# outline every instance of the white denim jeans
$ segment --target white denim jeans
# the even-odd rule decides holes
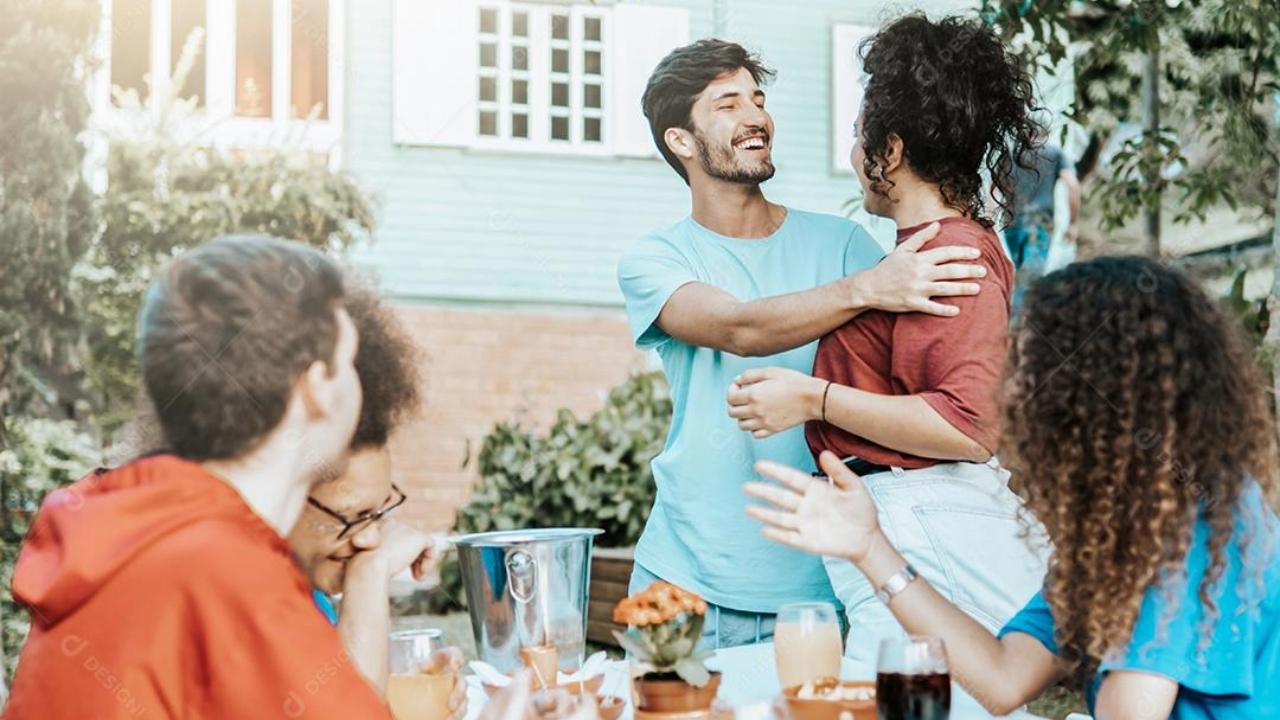
[[[934,588],[991,631],[996,633],[1042,586],[1049,548],[1042,526],[1023,507],[1021,500],[1007,487],[1009,475],[994,458],[987,463],[948,463],[916,470],[897,468],[862,478],[878,508],[879,524],[894,546]],[[836,595],[846,609],[849,628],[844,654],[874,668],[881,640],[906,634],[879,598],[870,582],[849,561],[823,558]]]

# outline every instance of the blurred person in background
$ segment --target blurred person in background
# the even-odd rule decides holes
[[[1016,281],[1012,304],[1013,313],[1016,318],[1022,295],[1029,286],[1045,274],[1056,232],[1056,189],[1059,182],[1065,187],[1067,199],[1067,223],[1060,240],[1074,249],[1079,233],[1078,225],[1081,205],[1081,187],[1074,164],[1060,146],[1049,141],[1046,131],[1040,137],[1034,152],[1033,161],[1028,167],[1018,166],[1014,168],[1012,185],[1014,210],[1011,224],[1004,231],[1005,241],[1016,271]],[[1050,117],[1041,113],[1037,120],[1046,127]]]

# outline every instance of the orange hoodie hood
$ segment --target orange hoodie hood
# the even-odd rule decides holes
[[[97,470],[72,485],[48,494],[27,536],[14,571],[13,597],[30,609],[33,621],[48,628],[83,605],[111,578],[151,546],[192,523],[217,518],[247,519],[263,536],[263,543],[287,551],[287,542],[251,510],[234,488],[198,465],[170,455],[157,455],[138,460],[114,470]]]

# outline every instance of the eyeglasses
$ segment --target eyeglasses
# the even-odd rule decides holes
[[[382,509],[361,515],[354,519],[348,519],[343,515],[324,505],[312,497],[308,497],[308,503],[336,520],[343,525],[342,531],[338,534],[337,539],[341,540],[353,533],[357,533],[375,523],[380,521],[389,513],[397,508],[405,502],[408,497],[396,485],[391,484],[395,497],[388,506]]]

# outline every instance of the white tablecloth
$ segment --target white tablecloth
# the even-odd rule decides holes
[[[723,675],[718,696],[732,703],[737,709],[737,720],[765,720],[769,717],[773,700],[780,692],[772,642],[720,650],[707,664],[711,669],[721,671]],[[994,717],[957,685],[953,683],[951,720],[985,720]],[[607,664],[602,693],[620,695],[629,699],[627,662],[615,661]],[[468,678],[470,684],[468,720],[475,720],[483,706],[487,703],[487,696],[474,675]],[[842,678],[854,680],[875,680],[875,670],[845,658],[841,674]],[[1022,710],[1006,717],[1016,720],[1043,720]],[[632,710],[629,706],[620,720],[632,720]]]

